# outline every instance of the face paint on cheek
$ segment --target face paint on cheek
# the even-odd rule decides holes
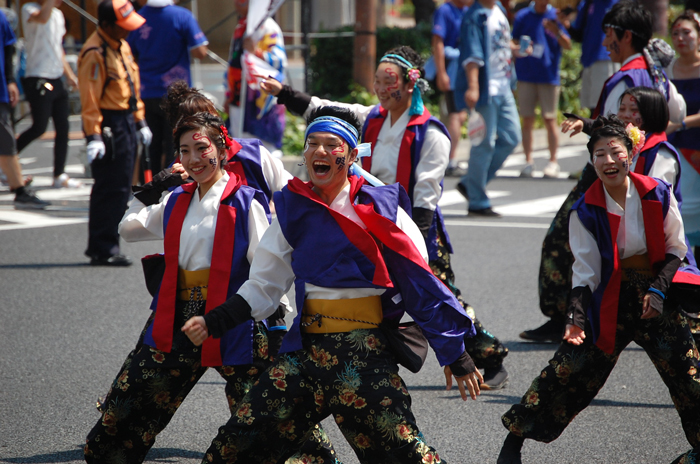
[[[398,89],[399,87],[399,81],[398,74],[390,69],[386,67],[385,72],[392,78],[392,82],[393,83],[388,86],[387,87],[387,91],[391,92]]]
[[[218,162],[217,162],[216,158],[210,158],[209,160],[209,164],[213,166],[213,167],[217,167]]]
[[[402,97],[401,92],[397,90],[396,92],[392,92],[390,95],[390,97],[398,101],[401,101]]]
[[[345,150],[346,142],[341,140],[340,145],[334,149],[333,149],[331,153],[334,155],[338,156],[343,154]]]
[[[618,54],[620,53],[619,44],[616,42],[612,42],[609,46],[610,50],[615,53]]]
[[[338,157],[340,158],[336,158],[335,162],[338,166],[337,170],[340,171],[341,171],[345,168],[346,164],[346,160],[345,157]]]
[[[622,160],[622,165],[623,169],[627,172],[629,172],[629,166],[628,162],[625,156],[625,160],[623,162]]]

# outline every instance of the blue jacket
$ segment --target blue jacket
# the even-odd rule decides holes
[[[486,22],[488,17],[486,8],[476,1],[463,16],[460,32],[460,42],[459,46],[460,52],[459,63],[460,69],[457,74],[457,78],[454,87],[455,103],[458,111],[466,109],[466,104],[464,100],[464,94],[468,87],[466,75],[462,63],[470,57],[484,62],[483,66],[479,68],[479,87],[480,91],[477,106],[482,106],[490,103],[489,88],[488,84],[490,75],[488,34]],[[500,1],[496,1],[496,7],[500,8],[505,16],[506,12]],[[512,78],[512,83],[515,84],[515,73],[513,69]]]

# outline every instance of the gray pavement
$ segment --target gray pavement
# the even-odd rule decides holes
[[[36,142],[22,155],[25,171],[34,173],[40,196],[54,201],[54,207],[46,212],[20,214],[12,209],[12,196],[0,186],[0,446],[0,462],[17,463],[81,462],[81,444],[98,417],[93,402],[105,392],[128,352],[132,349],[148,313],[149,300],[139,265],[121,269],[89,267],[83,253],[87,238],[87,201],[90,181],[83,190],[49,189],[52,161],[50,140]],[[551,356],[556,346],[520,342],[518,332],[540,325],[545,319],[538,310],[536,285],[541,242],[554,213],[575,182],[567,179],[520,179],[511,174],[523,167],[523,155],[512,155],[501,175],[488,186],[495,208],[506,215],[502,220],[468,219],[465,202],[454,189],[457,179],[447,178],[442,203],[455,252],[453,260],[458,285],[488,330],[497,335],[511,351],[505,362],[511,377],[505,390],[483,393],[477,401],[461,402],[456,392],[445,392],[442,372],[431,353],[424,369],[416,375],[402,371],[413,400],[414,413],[428,442],[436,447],[445,460],[452,463],[493,463],[506,433],[498,418],[512,403],[517,402]],[[549,445],[527,442],[523,454],[526,463],[667,463],[689,447],[666,389],[642,349],[631,344],[593,404],[575,419],[561,437]],[[222,381],[210,371],[193,390],[148,456],[148,462],[198,463],[219,425],[228,419]],[[578,171],[587,157],[580,139],[562,149],[562,171]],[[358,462],[331,419],[324,423],[344,463]],[[123,251],[135,258],[163,250],[159,242],[124,244]],[[78,156],[81,140],[70,147],[69,164],[73,177],[82,177]],[[547,152],[539,150],[534,154],[539,170],[546,162]]]

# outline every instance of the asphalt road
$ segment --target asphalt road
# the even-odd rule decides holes
[[[87,197],[90,188],[72,191],[43,188],[51,181],[51,143],[39,141],[23,154],[25,171],[34,173],[40,196],[53,200],[55,206],[46,212],[17,215],[12,208],[12,196],[0,187],[0,438],[0,463],[80,463],[84,438],[99,416],[94,406],[97,396],[104,394],[147,319],[149,300],[139,265],[121,269],[89,267],[83,253],[87,238]],[[419,375],[403,372],[413,399],[414,413],[427,440],[449,463],[493,463],[506,433],[499,416],[520,398],[551,356],[556,346],[520,342],[518,332],[537,326],[545,320],[538,310],[536,285],[541,241],[556,209],[575,182],[570,180],[520,179],[511,176],[522,166],[522,155],[513,155],[502,175],[489,185],[496,209],[507,214],[500,220],[467,219],[464,204],[454,190],[456,179],[446,179],[444,207],[455,252],[453,262],[458,285],[486,327],[504,342],[511,352],[505,361],[511,379],[504,390],[484,393],[475,401],[462,402],[457,393],[445,391],[443,374],[432,355]],[[594,403],[575,420],[558,440],[547,445],[527,441],[523,453],[525,463],[667,463],[689,448],[667,391],[642,349],[631,344]],[[220,424],[228,417],[222,382],[215,373],[208,373],[190,395],[147,457],[149,462],[198,463]],[[325,425],[344,463],[358,462],[331,420]],[[583,145],[566,148],[562,165],[563,171],[576,171],[584,165]],[[135,258],[162,250],[158,242],[124,244],[123,251]],[[80,141],[71,146],[69,165],[74,177],[81,177],[77,155]],[[537,166],[540,171],[546,162],[544,152],[538,152]]]

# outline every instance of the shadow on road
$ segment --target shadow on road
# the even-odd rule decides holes
[[[79,445],[73,450],[42,454],[31,456],[21,456],[10,458],[0,458],[0,462],[13,463],[57,463],[79,461],[83,461],[83,446]],[[201,459],[203,455],[203,451],[194,451],[176,448],[152,448],[144,462],[176,462],[174,461],[166,461],[166,459],[173,458],[178,458]]]
[[[34,263],[12,264],[4,264],[0,265],[0,269],[36,269],[49,268],[72,267],[79,267],[90,266],[90,261],[80,261],[82,262],[70,263]]]
[[[549,351],[553,353],[558,349],[560,343],[542,343],[526,341],[511,341],[502,343],[512,352],[524,352]],[[643,351],[643,349],[635,344],[631,344],[625,348],[625,350],[638,351]]]

